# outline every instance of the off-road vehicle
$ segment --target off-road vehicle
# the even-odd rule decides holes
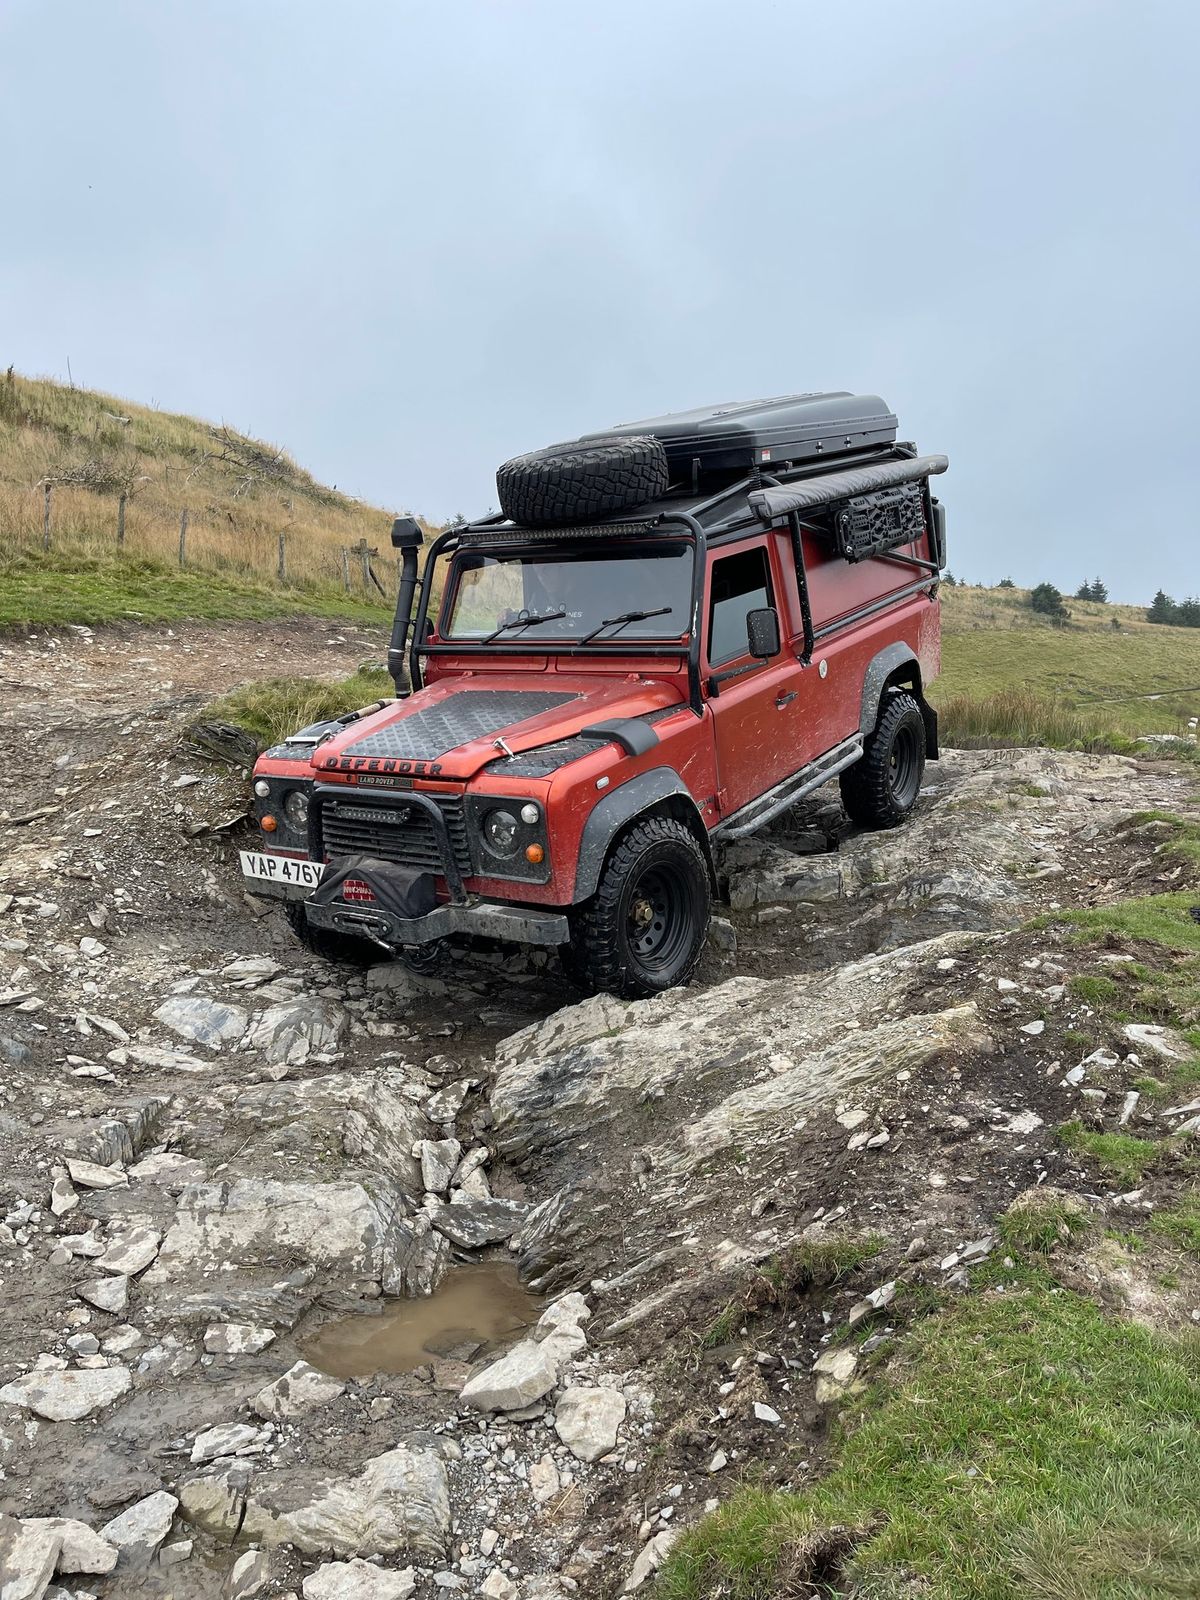
[[[496,474],[501,512],[443,532],[433,540],[418,578],[419,525],[401,517],[392,530],[402,570],[388,662],[397,696],[295,733],[258,759],[253,795],[262,848],[241,854],[250,889],[281,898],[296,934],[331,957],[368,946],[419,960],[448,936],[477,935],[558,948],[567,971],[586,988],[642,997],[685,981],[703,950],[716,883],[714,846],[750,834],[836,775],[851,819],[868,828],[900,824],[917,803],[926,759],[937,758],[937,721],[923,688],[939,667],[939,574],[945,562],[944,514],[929,485],[948,463],[896,441],[897,421],[878,397],[837,392],[721,406],[626,425],[509,461]]]

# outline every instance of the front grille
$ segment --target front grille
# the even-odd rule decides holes
[[[405,866],[444,871],[431,817],[420,807],[399,799],[392,805],[334,800],[326,802],[321,811],[322,845],[327,858],[364,855]],[[434,798],[445,820],[456,862],[464,877],[472,871],[462,796],[439,795]]]

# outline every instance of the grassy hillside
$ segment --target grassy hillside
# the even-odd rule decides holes
[[[958,698],[978,702],[992,696],[1034,696],[1098,729],[1126,735],[1186,732],[1189,718],[1200,714],[1200,630],[1147,624],[1142,608],[1069,600],[1070,622],[1056,627],[1030,609],[1028,591],[959,588],[943,590],[944,609],[943,670],[931,697],[948,710]]]
[[[282,450],[220,425],[135,405],[104,394],[23,377],[10,370],[0,375],[0,623],[113,620],[123,617],[274,615],[300,610],[384,616],[389,604],[366,579],[358,557],[349,561],[350,589],[345,584],[341,551],[364,540],[381,554],[373,565],[389,597],[394,589],[394,566],[388,540],[390,514],[321,485]],[[188,513],[184,581],[179,578],[180,520]],[[50,490],[50,557],[43,550],[46,485]],[[279,535],[285,544],[286,577],[279,579]],[[124,501],[124,539],[118,544],[121,497]]]

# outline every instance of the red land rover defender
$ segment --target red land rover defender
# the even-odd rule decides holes
[[[749,834],[836,775],[849,816],[867,828],[900,824],[917,802],[926,759],[937,758],[936,718],[923,689],[939,668],[939,574],[945,562],[944,512],[929,487],[948,462],[896,441],[896,420],[878,397],[832,393],[722,406],[627,425],[510,461],[496,475],[502,512],[444,532],[429,547],[408,646],[422,532],[410,517],[393,526],[403,568],[388,663],[397,697],[297,732],[257,761],[253,789],[263,848],[241,855],[251,890],[280,898],[298,936],[331,957],[364,943],[419,963],[448,935],[473,934],[558,948],[567,971],[587,988],[643,997],[686,980],[703,949],[715,887],[714,846]]]

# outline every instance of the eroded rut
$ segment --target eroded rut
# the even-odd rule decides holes
[[[752,1465],[770,1481],[801,1483],[821,1466],[826,1411],[865,1358],[827,1341],[853,1305],[880,1323],[871,1348],[884,1354],[896,1281],[954,1283],[994,1246],[993,1221],[1021,1189],[1070,1176],[1054,1128],[1071,1114],[1114,1119],[1146,1057],[1171,1037],[1125,1037],[1067,1081],[1091,1015],[1067,987],[1078,954],[1055,922],[1030,932],[1030,916],[1172,881],[1139,810],[1186,808],[1192,784],[1163,765],[1037,752],[950,754],[934,768],[916,821],[894,835],[853,835],[831,792],[724,861],[731,903],[697,984],[652,1002],[578,1001],[551,965],[489,950],[458,950],[439,975],[325,967],[293,944],[281,917],[242,895],[235,861],[244,782],[180,741],[202,699],[246,677],[353,665],[380,646],[370,635],[292,625],[10,640],[3,648],[6,784],[0,828],[0,1053],[3,1057],[0,1396],[0,1561],[28,1580],[21,1594],[383,1596],[481,1594],[500,1600],[612,1594],[646,1580],[677,1534]],[[756,1270],[803,1241],[871,1236],[873,1259],[818,1303]],[[758,1346],[738,1343],[739,1305],[768,1318]],[[455,1304],[427,1300],[406,1329],[403,1304],[445,1285]]]

